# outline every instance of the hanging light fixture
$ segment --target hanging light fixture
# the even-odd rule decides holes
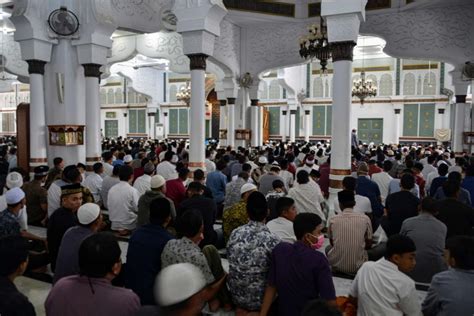
[[[309,35],[300,37],[299,43],[300,47],[299,53],[302,58],[313,60],[313,59],[317,59],[320,61],[321,69],[321,75],[327,75],[327,68],[328,60],[331,59],[331,51],[327,35],[327,28],[322,17],[320,17],[320,25],[314,24],[308,27]]]
[[[181,87],[180,91],[178,92],[177,92],[176,96],[177,100],[183,102],[189,107],[191,98],[191,88],[190,83],[191,82],[187,81],[186,86]]]
[[[363,106],[364,102],[367,97],[375,97],[377,94],[377,88],[374,83],[370,79],[366,79],[365,74],[365,59],[364,54],[362,49],[362,64],[361,79],[354,81],[352,91],[352,96],[360,99],[361,106]],[[363,46],[365,46],[365,39],[363,39]]]

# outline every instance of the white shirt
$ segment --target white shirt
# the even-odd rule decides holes
[[[280,177],[284,179],[285,187],[288,189],[293,186],[294,181],[294,177],[292,173],[286,170],[281,170],[279,174]]]
[[[385,202],[385,200],[388,194],[389,186],[390,183],[393,178],[386,172],[382,172],[378,173],[372,174],[372,181],[374,181],[378,186],[381,193],[382,203],[383,205]]]
[[[140,196],[141,196],[147,191],[151,189],[151,176],[146,174],[143,174],[143,175],[137,178],[134,183],[133,187],[138,191],[139,195]]]
[[[254,182],[252,178],[250,176],[247,181],[247,183],[255,184],[254,183]],[[231,178],[232,181],[236,181],[238,179],[238,175],[236,175]]]
[[[299,171],[304,170],[308,172],[308,174],[313,170],[319,171],[317,170],[319,170],[319,166],[315,164],[311,167],[305,164],[304,166],[299,167],[296,169],[296,173],[295,174],[297,175]]]
[[[449,166],[448,173],[455,172],[457,172],[461,174],[462,174],[462,168],[460,166],[454,165],[450,167]]]
[[[294,198],[297,212],[300,213],[308,212],[317,214],[324,222],[326,219],[326,217],[322,210],[321,204],[324,200],[321,190],[318,184],[311,180],[307,183],[301,185],[297,183],[289,190],[288,197]]]
[[[160,163],[159,163],[157,167],[156,168],[156,174],[163,176],[163,177],[166,181],[170,180],[175,179],[179,176],[178,175],[176,171],[176,166],[171,163],[168,161],[164,161]]]
[[[437,172],[437,170],[434,166],[430,164],[426,164],[423,169],[421,173],[423,174],[423,178],[426,179],[428,178],[429,174],[433,172]]]
[[[375,262],[367,262],[362,265],[357,274],[351,286],[350,295],[358,298],[358,316],[371,316],[375,315],[392,316],[417,316],[422,315],[421,310],[421,305],[415,287],[415,282],[405,274],[399,271],[397,266],[393,263],[383,258]]]
[[[106,162],[103,162],[104,174],[108,176],[112,176],[113,172],[113,165],[110,164]]]
[[[291,243],[293,243],[296,241],[296,237],[293,228],[293,222],[283,217],[279,217],[270,221],[266,224],[271,233],[277,236],[283,241]]]
[[[56,210],[60,207],[61,199],[61,188],[59,184],[58,185],[58,181],[61,181],[64,185],[68,184],[61,180],[55,180],[50,186],[48,190],[47,203],[48,201],[48,217],[50,217],[54,212]]]
[[[26,206],[24,206],[20,211],[17,216],[17,219],[20,226],[22,230],[28,230],[28,218],[26,208]],[[7,205],[5,197],[5,195],[1,195],[3,196],[0,196],[0,212],[2,212],[6,210],[8,206]]]
[[[208,159],[205,159],[205,165],[207,174],[208,173],[212,172],[216,170],[216,166],[214,162]]]
[[[109,218],[112,223],[111,228],[115,230],[125,229],[132,230],[136,228],[136,222],[139,196],[138,191],[125,181],[120,181],[109,190],[107,201],[108,199]]]
[[[365,214],[369,214],[372,213],[372,208],[371,204],[370,199],[366,197],[361,195],[355,194],[355,203],[356,203],[353,209],[354,212]],[[341,212],[338,199],[336,198],[334,201],[334,210],[336,214],[342,213]]]
[[[98,174],[94,172],[95,173],[91,173],[89,176],[88,175],[84,181],[83,185],[89,189],[94,198],[94,202],[96,203],[100,203],[101,201],[101,197],[100,193],[102,188],[103,178]]]
[[[425,187],[426,191],[429,192],[432,182],[435,178],[440,176],[437,169],[436,170],[428,174],[428,176],[426,180]]]

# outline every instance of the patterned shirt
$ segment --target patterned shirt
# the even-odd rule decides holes
[[[223,216],[223,232],[226,243],[228,241],[233,230],[239,227],[248,223],[248,217],[246,207],[246,203],[243,199],[240,202],[231,207],[224,211]]]
[[[206,280],[207,284],[209,284],[215,281],[215,279],[210,269],[209,265],[205,256],[202,252],[198,245],[197,245],[188,238],[183,236],[181,239],[175,239],[168,241],[161,255],[162,269],[170,265],[180,263],[190,263],[198,267],[203,273]]]
[[[7,208],[6,210],[0,211],[0,238],[1,238],[14,235],[20,235],[21,228],[14,214],[12,214]]]
[[[257,311],[260,309],[266,284],[266,280],[270,265],[270,259],[273,248],[280,242],[279,238],[272,234],[264,224],[260,222],[250,221],[249,223],[234,230],[231,235],[227,247],[227,252],[229,263],[228,287],[232,295],[234,303],[239,307],[252,311]]]
[[[240,192],[241,188],[247,181],[242,178],[239,177],[234,181],[227,183],[226,187],[226,191],[224,203],[224,209],[226,209],[233,206],[233,205],[237,203],[241,200],[241,196]]]

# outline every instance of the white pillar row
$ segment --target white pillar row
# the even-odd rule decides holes
[[[463,137],[463,132],[465,131],[465,127],[466,105],[467,107],[466,99],[466,95],[456,95],[456,103],[454,106],[454,123],[452,139],[453,139],[452,146],[453,150],[458,154],[464,152]]]
[[[305,127],[304,125],[305,133],[305,141],[308,142],[309,142],[311,133],[311,112],[308,108],[304,111],[305,117]]]
[[[220,137],[224,135],[227,133],[227,109],[226,104],[227,106],[227,100],[223,99],[218,101],[220,101],[219,127],[219,142],[220,146],[226,146],[227,144],[227,137],[226,135],[224,139]]]
[[[259,112],[258,99],[252,99],[251,102],[251,120],[250,124],[251,134],[251,147],[255,147],[259,146],[259,136],[260,132],[259,123]]]
[[[190,58],[191,80],[191,84],[190,129],[190,140],[189,163],[190,170],[202,169],[205,172],[205,78],[206,60],[208,56],[205,54],[191,54],[187,56]]]
[[[287,132],[288,128],[287,127],[288,123],[287,112],[289,111],[285,110],[282,110],[283,122],[283,127],[281,128],[282,142],[286,142],[287,138]]]
[[[395,136],[394,143],[398,144],[399,143],[399,139],[401,135],[401,118],[402,120],[401,110],[400,108],[396,108],[394,109],[395,121],[395,133],[394,131]]]
[[[99,79],[101,74],[100,69],[101,65],[97,64],[83,64],[85,79],[85,88],[86,98],[85,102],[86,110],[86,125],[85,132],[86,154],[86,167],[88,171],[92,171],[92,166],[97,162],[101,162],[101,143],[100,120],[100,107],[99,90],[100,92]]]
[[[295,142],[295,136],[296,128],[295,130],[296,116],[297,110],[295,109],[290,109],[290,119],[289,130],[289,134],[290,142],[293,143]]]
[[[352,71],[353,49],[356,43],[353,41],[332,42],[333,48],[332,53],[334,74],[333,81],[333,87],[334,91],[333,95],[332,116],[331,160],[330,179],[330,186],[329,191],[333,201],[336,197],[336,195],[342,188],[342,181],[344,177],[351,174],[351,129],[350,125],[351,115],[351,85]]]
[[[148,115],[149,127],[148,132],[149,130],[149,136],[151,139],[155,139],[156,137],[156,133],[155,122],[156,112],[148,112],[147,115]],[[150,109],[156,111],[156,108],[155,108]]]
[[[41,60],[27,60],[30,77],[30,85],[29,130],[30,150],[29,159],[29,171],[32,172],[35,167],[41,165],[47,165],[47,138],[48,140],[45,112],[44,85],[44,69],[46,62]]]
[[[228,114],[227,121],[227,146],[231,146],[233,149],[235,146],[235,104],[236,98],[227,98],[228,105],[227,106],[227,116]]]
[[[261,147],[264,143],[263,136],[264,132],[263,127],[264,129],[264,108],[263,106],[259,106],[258,108],[259,118],[258,127],[259,125],[259,137],[258,142]]]

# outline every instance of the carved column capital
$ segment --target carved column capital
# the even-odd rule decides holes
[[[353,49],[356,45],[356,43],[352,41],[344,41],[340,42],[335,42],[331,43],[332,59],[333,62],[342,61],[342,60],[353,61]]]
[[[396,114],[400,114],[401,113],[401,109],[394,109],[394,113]]]
[[[235,105],[236,99],[237,98],[227,98],[227,101],[229,105]]]
[[[258,104],[259,100],[257,99],[251,99],[251,106],[258,106]]]
[[[445,113],[445,109],[441,108],[438,109],[438,114],[444,114]]]
[[[224,100],[219,100],[220,102],[220,106],[226,106],[227,104],[227,100],[223,99]]]
[[[296,115],[297,114],[297,110],[290,110],[290,115]]]
[[[286,116],[287,115],[287,111],[285,110],[283,110],[282,113],[282,115]]]
[[[310,115],[310,110],[305,110],[305,115]]]
[[[466,97],[468,96],[464,95],[456,95],[456,103],[466,103]]]
[[[190,70],[206,70],[206,60],[208,56],[209,55],[203,54],[189,54],[191,55],[186,55],[189,57],[190,61]]]
[[[28,70],[29,74],[37,74],[44,75],[44,68],[46,63],[45,61],[32,59],[33,60],[29,60],[25,61],[28,63]]]
[[[84,67],[84,73],[85,77],[93,77],[100,78],[101,74],[100,69],[101,65],[100,64],[88,63],[90,64],[85,64],[81,65]]]

